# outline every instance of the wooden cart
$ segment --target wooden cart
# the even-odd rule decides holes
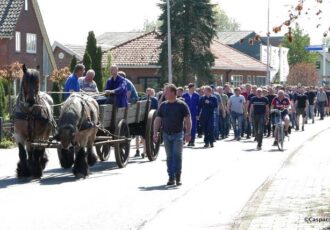
[[[150,110],[150,98],[146,100],[138,101],[137,103],[131,104],[126,108],[119,108],[111,104],[100,105],[100,119],[102,128],[99,129],[95,143],[96,151],[101,161],[104,161],[108,159],[111,151],[111,147],[114,147],[115,156],[117,164],[120,168],[125,167],[128,162],[130,150],[130,145],[131,137],[137,136],[141,136],[145,139],[146,149],[146,154],[149,160],[152,161],[156,159],[159,153],[160,141],[156,143],[153,140],[153,125],[157,114],[157,110]]]

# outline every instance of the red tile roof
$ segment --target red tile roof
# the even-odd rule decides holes
[[[103,53],[102,62],[103,66],[106,66],[108,56],[111,52],[112,58],[112,64],[115,64],[120,67],[149,67],[147,66],[159,67],[158,64],[159,56],[161,51],[160,46],[162,42],[157,32],[150,32],[119,45]],[[215,61],[213,69],[227,70],[254,71],[266,71],[266,65],[255,59],[228,46],[223,44],[218,41],[214,40],[211,46],[211,50],[215,57]]]
[[[102,62],[103,66],[106,66],[108,56],[111,52],[112,58],[112,64],[116,64],[116,65],[121,67],[126,66],[124,67],[132,66],[136,67],[141,66],[139,67],[152,66],[157,66],[159,58],[160,52],[161,52],[160,47],[162,41],[159,37],[159,33],[154,31],[142,35],[119,45],[103,53]]]
[[[233,70],[254,71],[265,71],[267,70],[267,66],[261,62],[235,49],[221,43],[215,40],[214,40],[212,44],[211,45],[211,50],[212,52],[215,56],[215,61],[213,69],[229,70],[229,69]]]

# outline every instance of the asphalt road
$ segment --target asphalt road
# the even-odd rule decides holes
[[[163,147],[158,158],[155,162],[150,162],[146,159],[130,157],[130,162],[125,169],[118,169],[115,163],[113,151],[108,162],[98,162],[91,170],[92,174],[87,179],[76,180],[70,170],[61,169],[58,162],[56,151],[52,149],[48,150],[49,160],[42,179],[28,182],[18,181],[15,177],[15,172],[18,155],[18,149],[0,150],[0,230],[46,230],[50,229],[67,230],[135,229],[233,229],[238,216],[266,181],[278,172],[285,161],[294,154],[298,154],[305,141],[330,127],[330,118],[323,121],[318,121],[313,125],[307,125],[304,132],[293,132],[289,141],[285,142],[285,151],[279,152],[276,148],[271,146],[273,139],[265,139],[262,151],[256,151],[256,143],[251,140],[231,141],[231,136],[228,140],[216,142],[215,148],[203,149],[199,138],[196,148],[184,148],[182,186],[178,187],[169,187],[164,185],[167,181],[165,154]],[[132,149],[131,156],[136,152]]]

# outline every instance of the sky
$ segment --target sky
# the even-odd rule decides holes
[[[81,44],[85,44],[87,39],[88,31],[93,30],[97,36],[105,32],[128,32],[133,30],[142,29],[143,25],[146,20],[152,21],[158,19],[161,12],[158,6],[159,0],[93,0],[58,0],[54,1],[46,0],[38,0],[40,8],[44,21],[51,43],[55,41],[62,43]],[[231,17],[235,19],[241,26],[241,30],[249,30],[254,31],[262,36],[266,36],[267,30],[267,0],[212,0],[213,3],[218,3],[223,10]],[[330,37],[330,0],[323,0],[323,4],[317,4],[315,0],[305,0],[304,10],[310,8],[309,15],[303,14],[303,18],[298,21],[304,32],[309,34],[312,39],[312,44],[321,44],[324,32],[328,30],[328,37]],[[290,5],[297,5],[298,0],[270,0],[270,31],[275,26],[279,25],[288,19]],[[322,13],[318,16],[315,14],[321,9]],[[273,32],[270,36],[277,36]],[[319,28],[315,27],[320,24]],[[288,32],[285,28],[283,31]]]

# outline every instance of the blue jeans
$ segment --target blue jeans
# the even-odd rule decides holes
[[[170,134],[163,133],[163,139],[166,153],[167,157],[167,171],[170,178],[174,179],[177,174],[181,174],[182,166],[182,161],[183,141],[183,132],[178,133],[174,134],[168,135]]]
[[[232,111],[231,114],[231,119],[234,132],[234,134],[235,138],[239,138],[241,133],[242,127],[243,114],[237,113]]]

